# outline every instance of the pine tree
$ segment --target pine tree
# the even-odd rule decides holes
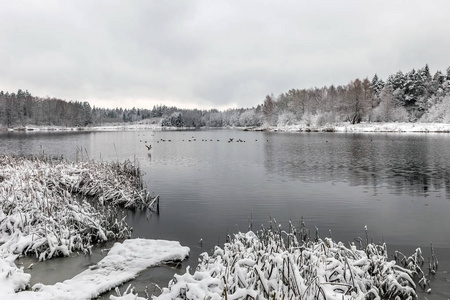
[[[383,80],[379,78],[377,74],[375,74],[372,80],[372,88],[375,95],[376,96],[378,97],[380,94],[385,85],[384,81]]]

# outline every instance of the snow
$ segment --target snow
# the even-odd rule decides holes
[[[134,278],[141,272],[147,268],[166,262],[183,260],[188,257],[190,249],[187,247],[181,246],[179,242],[162,240],[136,239],[125,240],[123,243],[115,243],[106,257],[96,264],[83,272],[68,280],[52,285],[35,284],[30,291],[14,292],[25,287],[30,277],[29,274],[25,274],[22,269],[17,269],[11,260],[13,256],[8,259],[0,259],[0,298],[17,299],[90,299],[98,296],[103,293],[112,289],[117,286]],[[6,276],[12,270],[12,276]]]
[[[74,252],[89,253],[94,244],[111,240],[123,239],[130,236],[130,230],[123,219],[119,219],[114,206],[135,207],[153,200],[142,186],[139,169],[130,162],[118,163],[97,163],[93,161],[72,163],[64,161],[49,161],[37,158],[30,159],[0,155],[0,243],[0,299],[5,295],[22,299],[90,299],[132,278],[143,269],[167,260],[182,260],[188,255],[189,249],[181,246],[176,242],[140,240],[127,240],[122,244],[116,244],[105,259],[90,269],[67,281],[50,286],[36,284],[32,289],[40,292],[21,291],[29,287],[30,275],[23,272],[23,267],[18,268],[14,263],[18,255],[34,255],[41,260],[50,259],[56,256],[68,256]],[[82,196],[89,196],[94,200],[102,198],[101,205],[93,205]],[[104,201],[111,204],[107,206],[103,205]]]
[[[200,255],[198,266],[193,273],[188,266],[184,275],[175,274],[160,296],[152,298],[156,300],[187,299],[259,299],[370,299],[417,299],[416,286],[413,279],[418,280],[421,276],[418,272],[422,260],[420,248],[399,266],[398,261],[389,260],[385,244],[378,245],[370,243],[358,249],[352,243],[348,248],[341,243],[336,243],[331,238],[298,241],[295,228],[291,225],[291,230],[287,233],[275,227],[256,232],[237,233],[232,240],[224,245],[223,249],[217,246],[211,255],[205,252]],[[110,296],[115,300],[126,300],[130,299],[145,300],[131,290],[120,296]]]
[[[13,261],[18,257],[15,255],[8,255],[4,257],[4,253],[0,253],[0,298],[4,299],[4,295],[11,294],[18,290],[22,290],[26,288],[30,279],[31,275],[23,272],[23,268],[17,268]]]
[[[282,131],[284,132],[313,131],[356,132],[438,132],[450,132],[450,124],[437,122],[436,123],[420,122],[368,122],[356,124],[351,124],[347,122],[341,122],[334,124],[327,124],[323,126],[308,126],[303,123],[292,125],[266,126],[260,127],[234,127],[238,129],[253,130]],[[159,124],[154,124],[143,122],[138,123],[119,123],[110,125],[86,127],[74,128],[76,127],[35,127],[27,126],[25,129],[29,131],[111,131],[136,130],[150,130],[157,131],[166,130],[195,129],[193,128],[163,127]]]
[[[13,254],[23,254],[36,255],[41,260],[49,259],[55,256],[68,256],[71,252],[78,251],[88,252],[94,243],[129,237],[130,231],[123,219],[117,219],[116,209],[109,206],[94,206],[91,202],[100,199],[102,204],[107,202],[115,206],[123,206],[128,207],[139,206],[152,200],[147,191],[141,187],[139,168],[135,168],[129,161],[124,163],[103,163],[87,162],[71,163],[62,161],[57,163],[36,159],[32,159],[4,156],[0,156],[0,192],[3,196],[0,200],[0,250],[6,251]],[[85,198],[79,199],[80,195],[90,196],[93,200],[88,202]]]
[[[411,133],[415,132],[420,133],[430,133],[435,132],[450,133],[450,124],[446,123],[405,123],[407,122],[383,123],[363,123],[357,124],[343,123],[328,125],[320,127],[308,126],[302,124],[283,126],[265,128],[266,130],[271,131],[296,132],[305,131],[315,131],[320,132],[324,131],[341,132],[407,132]]]

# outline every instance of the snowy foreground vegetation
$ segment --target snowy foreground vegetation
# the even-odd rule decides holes
[[[125,238],[129,237],[130,232],[124,221],[116,219],[117,213],[115,206],[134,207],[150,204],[152,198],[142,186],[139,170],[131,162],[119,163],[97,163],[92,161],[76,163],[59,162],[54,164],[50,162],[38,159],[30,159],[6,156],[0,156],[0,192],[2,196],[1,200],[0,223],[0,250],[20,254],[34,254],[41,260],[48,259],[55,255],[67,255],[73,251],[89,251],[93,244],[111,239]],[[85,195],[97,201],[96,206],[87,201]],[[112,205],[103,205],[108,203]]]
[[[117,219],[117,206],[132,207],[152,206],[154,200],[142,186],[139,169],[131,162],[115,163],[82,162],[78,163],[0,156],[0,258],[0,296],[19,299],[91,299],[132,279],[146,268],[169,261],[181,261],[189,255],[189,249],[176,242],[156,240],[134,239],[115,244],[106,257],[95,265],[71,279],[52,285],[35,284],[29,291],[30,275],[25,273],[22,267],[17,267],[14,262],[19,255],[34,255],[42,261],[57,256],[66,256],[74,252],[89,253],[94,244],[111,240],[124,239],[130,237],[130,230],[123,219]],[[366,240],[358,239],[356,244],[346,245],[328,238],[312,237],[303,222],[298,230],[291,224],[286,232],[273,219],[268,227],[256,232],[238,233],[232,239],[229,235],[223,248],[216,246],[213,252],[201,254],[198,265],[192,274],[188,266],[184,275],[174,275],[167,288],[163,288],[157,299],[379,299],[416,299],[418,287],[431,292],[429,281],[436,271],[438,263],[432,247],[427,271],[422,270],[425,261],[419,248],[409,257],[395,251],[395,260],[389,259],[386,245],[370,243],[366,228]],[[150,295],[136,295],[131,287],[123,295],[111,296],[111,299],[148,299]]]
[[[309,232],[302,221],[302,227],[298,232],[291,224],[288,232],[284,231],[272,221],[268,229],[264,228],[257,232],[237,233],[232,240],[230,236],[222,249],[217,246],[212,254],[202,253],[196,270],[191,274],[189,266],[184,275],[175,275],[168,285],[156,299],[162,300],[175,299],[351,299],[417,299],[417,286],[430,292],[429,279],[436,271],[438,263],[432,247],[431,260],[427,273],[423,271],[424,260],[420,247],[409,258],[396,250],[394,260],[389,259],[386,245],[369,243],[366,228],[366,241],[358,239],[358,245],[352,244],[347,246],[330,238],[319,239],[317,232],[314,239],[309,239]],[[118,297],[111,296],[111,299],[145,299],[130,292]]]
[[[57,256],[66,256],[74,252],[89,253],[95,244],[130,237],[130,230],[123,219],[117,219],[117,207],[121,206],[129,208],[151,206],[157,198],[153,198],[142,186],[141,175],[138,167],[128,161],[121,163],[85,162],[73,163],[34,158],[29,159],[2,155],[0,161],[0,277],[6,278],[15,291],[26,288],[29,277],[14,265],[14,260],[20,255],[34,255],[42,261]]]

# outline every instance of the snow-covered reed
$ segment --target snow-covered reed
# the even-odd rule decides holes
[[[152,199],[147,191],[142,188],[141,175],[139,169],[129,162],[119,163],[110,163],[89,161],[74,163],[61,160],[56,162],[35,158],[12,157],[2,155],[0,159],[0,248],[3,252],[2,257],[6,257],[6,253],[19,254],[32,254],[43,260],[56,256],[67,255],[74,251],[89,252],[94,244],[112,239],[128,238],[131,232],[123,219],[117,218],[117,211],[113,206],[135,207],[145,205]],[[91,200],[87,200],[85,196],[89,196]],[[108,203],[113,205],[102,205]]]
[[[400,257],[404,262],[403,267],[394,260],[389,260],[386,244],[379,245],[367,242],[364,246],[348,245],[334,242],[331,238],[317,238],[310,240],[303,226],[298,232],[291,224],[288,233],[277,226],[255,232],[239,233],[222,248],[217,246],[211,255],[205,253],[201,254],[198,265],[194,273],[190,273],[188,268],[185,274],[175,276],[157,299],[328,299],[417,299],[416,282],[420,282],[424,288],[429,282],[421,268],[423,261],[419,248],[409,257]]]

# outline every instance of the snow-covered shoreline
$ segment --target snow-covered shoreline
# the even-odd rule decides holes
[[[318,127],[307,126],[303,124],[283,126],[271,126],[263,128],[257,128],[253,130],[281,131],[279,132],[335,132],[339,133],[356,132],[366,133],[375,132],[382,132],[386,133],[390,132],[395,133],[450,133],[450,124],[444,123],[364,123],[356,124],[343,123],[339,124],[329,125]]]
[[[44,157],[35,157],[29,158],[1,155],[0,160],[0,248],[0,294],[13,293],[27,288],[30,280],[30,275],[23,272],[23,267],[18,269],[14,262],[19,255],[34,255],[41,261],[57,256],[68,256],[72,253],[79,252],[89,254],[95,244],[129,238],[131,232],[123,218],[118,218],[117,207],[150,207],[157,197],[152,197],[142,185],[140,169],[129,161],[112,163],[89,161],[73,162],[48,160]],[[89,202],[86,197],[90,197]]]
[[[231,127],[234,129],[249,131],[262,131],[285,132],[375,132],[433,133],[450,133],[450,124],[446,123],[426,123],[408,122],[378,123],[372,122],[366,123],[352,124],[348,123],[328,124],[321,126],[310,126],[306,124],[301,124],[277,126],[270,126],[266,125],[259,127]],[[169,131],[186,130],[194,130],[197,128],[183,127],[164,127],[159,124],[141,123],[123,123],[99,126],[79,127],[45,126],[28,126],[17,128],[9,128],[8,131],[27,132],[41,131],[50,132],[59,132],[64,131],[68,132],[91,131],[112,131],[135,130]],[[215,127],[209,129],[218,129]],[[200,128],[204,130],[209,128]]]

